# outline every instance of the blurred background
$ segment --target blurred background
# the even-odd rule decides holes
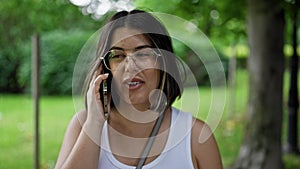
[[[219,86],[220,90],[228,92],[222,120],[215,131],[216,138],[219,144],[223,162],[225,168],[269,168],[269,161],[278,162],[278,168],[300,169],[300,160],[298,147],[299,129],[299,91],[299,64],[298,55],[300,51],[297,43],[300,39],[298,21],[299,2],[296,0],[252,2],[229,0],[166,0],[162,1],[150,0],[25,0],[0,0],[0,149],[0,169],[29,168],[34,168],[34,116],[34,103],[31,95],[32,47],[32,35],[37,34],[40,40],[40,89],[41,93],[40,108],[40,141],[39,168],[53,168],[56,161],[67,124],[75,112],[72,97],[72,83],[73,71],[79,52],[91,35],[104,25],[107,18],[117,11],[137,8],[152,12],[162,12],[177,16],[191,22],[207,36],[218,53],[224,68],[227,81],[226,85]],[[200,111],[208,112],[210,108],[210,80],[201,60],[193,59],[194,52],[187,46],[175,40],[174,47],[177,55],[188,64],[195,75],[203,103]],[[253,64],[258,70],[270,67],[273,79],[259,71],[253,71]],[[282,86],[282,91],[276,90],[264,93],[265,88],[260,86],[266,86],[270,89],[278,83]],[[257,94],[263,98],[257,99],[266,106],[254,103],[252,94]],[[279,113],[269,111],[272,104],[279,105]],[[257,41],[257,35],[265,35],[266,41]],[[254,146],[248,142],[264,138],[260,141]],[[273,98],[279,98],[278,102],[268,103]],[[279,135],[274,134],[266,132],[274,129]],[[199,118],[205,118],[207,114],[199,113]],[[264,23],[263,18],[271,18],[269,22]],[[254,56],[264,52],[266,57]],[[278,154],[279,158],[273,157],[271,153]],[[272,57],[272,51],[279,55]],[[262,77],[258,82],[254,77]],[[276,144],[275,148],[271,147],[272,143]],[[254,49],[255,43],[260,46]],[[248,58],[253,58],[250,64]],[[194,91],[187,89],[187,93]],[[271,95],[265,98],[264,94]]]

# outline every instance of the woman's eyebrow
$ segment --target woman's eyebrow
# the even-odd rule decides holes
[[[114,46],[109,49],[111,50],[125,50],[123,48],[115,46]]]
[[[143,45],[136,47],[133,49],[137,50],[145,48],[151,48],[153,46],[147,45]]]
[[[129,50],[136,50],[134,51],[145,48],[149,48],[150,47],[151,48],[153,46],[149,45],[140,45],[142,46],[138,46],[132,49],[125,49],[121,47],[115,46],[114,45],[111,49],[110,47],[110,50],[124,50],[122,51]]]

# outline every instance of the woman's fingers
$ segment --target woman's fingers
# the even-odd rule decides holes
[[[88,112],[91,113],[92,116],[99,114],[103,114],[103,110],[101,101],[100,100],[100,91],[99,93],[100,86],[103,80],[106,80],[108,76],[108,74],[99,74],[98,76],[96,71],[95,73],[92,80],[91,80],[89,88],[87,94],[87,98]]]

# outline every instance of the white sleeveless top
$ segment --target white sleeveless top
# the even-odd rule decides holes
[[[144,169],[194,169],[193,165],[191,153],[191,136],[192,120],[192,116],[190,113],[186,113],[172,107],[171,126],[169,132],[170,132],[168,138],[167,143],[163,151],[156,159],[142,167]],[[134,169],[137,167],[127,165],[122,163],[115,158],[111,151],[109,144],[108,132],[107,123],[105,122],[102,133],[101,147],[99,160],[98,169]]]

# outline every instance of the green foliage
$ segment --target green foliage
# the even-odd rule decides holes
[[[228,46],[232,43],[237,43],[245,41],[246,35],[246,2],[244,1],[229,0],[223,1],[211,0],[207,1],[201,0],[167,0],[163,1],[143,0],[136,0],[134,1],[138,8],[145,9],[155,12],[162,12],[175,15],[185,19],[192,22],[210,38],[213,42]]]
[[[18,81],[17,76],[18,70],[19,72],[19,67],[21,64],[23,59],[22,58],[22,52],[17,48],[13,48],[16,46],[12,46],[5,49],[1,50],[0,51],[0,61],[1,59],[0,66],[1,67],[0,74],[1,74],[0,79],[0,91],[1,93],[8,92],[17,93],[23,90],[22,89],[18,84],[17,81]]]
[[[25,80],[18,78],[19,74],[23,74],[20,66],[27,60],[30,55],[30,49],[31,47],[26,44],[30,39],[33,33],[39,33],[40,35],[57,29],[62,30],[71,30],[75,28],[83,30],[97,30],[99,22],[93,20],[87,16],[83,16],[77,7],[73,5],[72,6],[68,0],[30,0],[26,1],[20,0],[9,0],[11,1],[0,0],[0,20],[1,24],[0,31],[0,64],[1,68],[0,85],[0,93],[21,93],[24,89]],[[63,33],[62,36],[66,36]],[[29,68],[25,69],[29,71]],[[29,75],[25,79],[30,77]]]
[[[41,85],[41,90],[43,94],[72,94],[72,78],[74,66],[76,62],[77,57],[82,47],[91,34],[87,32],[76,30],[71,31],[55,31],[44,34],[41,38]],[[30,72],[31,58],[27,56],[26,62],[22,65],[21,70],[19,74],[20,83],[29,91],[30,83]],[[31,46],[28,43],[27,46]]]
[[[293,40],[293,36],[292,34],[293,30],[293,26],[294,20],[293,22],[295,16],[295,12],[298,11],[297,18],[296,20],[298,21],[298,39],[297,41],[299,45],[300,39],[300,33],[299,24],[300,14],[299,16],[300,10],[300,4],[299,0],[287,0],[281,3],[284,7],[285,11],[286,29],[285,27],[285,41],[286,45],[292,45]],[[286,56],[291,56],[293,52],[292,53],[292,49]]]
[[[210,82],[210,77],[205,66],[209,66],[203,63],[203,58],[201,58],[193,50],[186,45],[181,42],[180,42],[175,39],[173,39],[173,47],[177,56],[181,58],[184,62],[184,63],[188,65],[189,69],[191,69],[198,86],[207,86],[211,85]],[[223,67],[221,68],[222,67],[215,66],[214,71],[214,73],[219,74],[225,74],[226,79],[228,74],[229,59],[222,52],[218,51],[217,50],[218,56]],[[204,57],[209,57],[209,55],[205,56],[201,56]]]

